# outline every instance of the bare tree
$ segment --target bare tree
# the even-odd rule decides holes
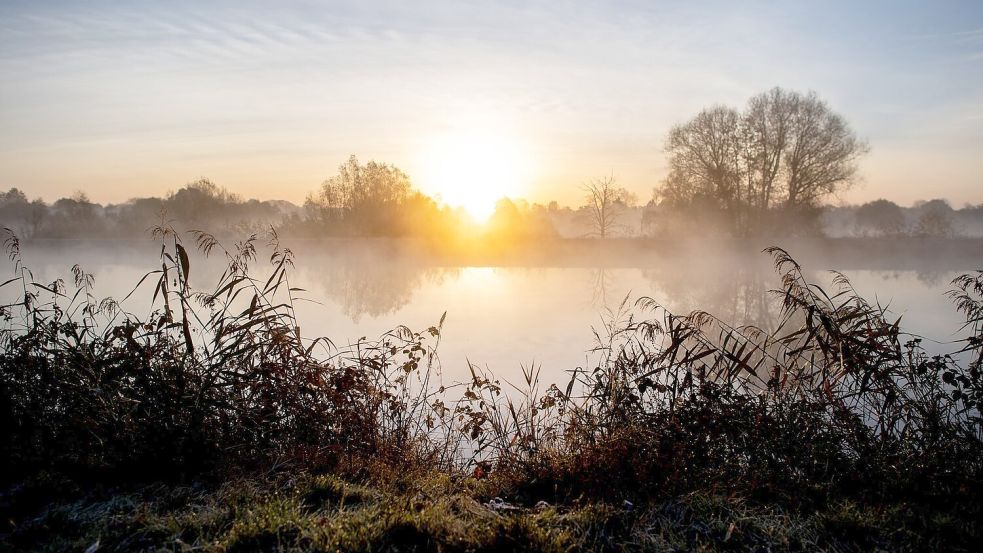
[[[686,123],[674,127],[668,135],[665,147],[671,171],[656,195],[673,206],[697,205],[708,206],[730,214],[738,227],[743,227],[759,213],[778,207],[796,211],[815,206],[824,198],[852,184],[856,178],[859,160],[868,150],[867,144],[856,137],[843,118],[834,112],[813,92],[806,94],[775,88],[751,98],[743,113],[724,106],[709,107]]]
[[[701,112],[689,122],[672,128],[666,141],[666,150],[670,155],[670,173],[660,193],[670,204],[683,205],[697,198],[718,204],[722,208],[731,208],[733,203],[741,200],[740,131],[740,116],[736,110],[722,106],[715,106]]]
[[[583,185],[582,189],[586,192],[587,203],[585,207],[589,213],[592,226],[593,234],[601,238],[606,238],[617,228],[618,222],[625,209],[634,205],[637,200],[634,194],[623,188],[617,187],[613,176],[595,179]]]
[[[782,167],[784,202],[791,206],[814,206],[821,199],[853,184],[858,171],[858,162],[869,150],[868,144],[857,137],[843,118],[829,109],[828,105],[813,92],[803,97],[793,92],[786,92],[790,111],[789,138],[783,153]]]

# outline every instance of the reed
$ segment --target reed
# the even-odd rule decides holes
[[[404,476],[451,478],[455,491],[475,497],[506,496],[517,505],[671,501],[683,494],[724,494],[801,509],[838,499],[861,502],[912,501],[947,512],[953,504],[978,514],[983,437],[979,408],[983,395],[983,271],[958,277],[949,295],[966,319],[966,339],[954,343],[951,355],[932,355],[884,308],[864,300],[840,274],[829,292],[807,280],[800,265],[783,249],[768,248],[781,278],[781,317],[775,331],[733,326],[704,311],[675,315],[650,297],[622,303],[595,334],[595,366],[572,369],[566,386],[542,386],[537,366],[523,367],[523,381],[514,385],[472,365],[469,381],[444,385],[437,353],[443,321],[419,333],[402,326],[377,338],[346,345],[302,335],[295,308],[305,291],[290,284],[295,258],[273,230],[227,246],[204,231],[183,235],[163,223],[152,230],[159,245],[159,268],[148,271],[121,301],[93,297],[93,277],[76,265],[71,284],[37,282],[22,260],[20,240],[8,231],[4,242],[14,273],[0,287],[13,300],[0,308],[0,437],[4,445],[0,469],[7,487],[51,473],[86,484],[211,481],[276,474],[332,474],[381,486],[407,486]],[[203,289],[194,287],[186,237],[202,255],[224,257],[226,267],[216,282]],[[152,288],[150,308],[141,316],[123,308],[138,290]]]

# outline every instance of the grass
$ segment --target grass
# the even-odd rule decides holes
[[[500,507],[483,486],[438,475],[413,479],[404,490],[364,486],[330,475],[291,474],[272,478],[229,481],[210,489],[187,486],[152,486],[129,492],[104,495],[93,493],[82,499],[46,505],[7,532],[3,550],[83,550],[97,543],[101,550],[238,551],[495,551],[504,549],[537,551],[654,550],[682,551],[785,550],[860,551],[875,550],[967,550],[980,539],[973,512],[930,512],[914,504],[900,503],[884,510],[843,499],[814,510],[794,510],[732,496],[692,493],[639,505],[592,502],[583,504]]]
[[[596,335],[596,366],[574,370],[567,386],[541,387],[535,366],[526,368],[524,389],[506,395],[496,377],[472,366],[471,380],[451,386],[438,385],[441,322],[419,333],[403,328],[344,347],[303,336],[293,310],[303,291],[290,285],[293,255],[272,232],[265,248],[254,235],[228,249],[210,234],[191,235],[202,254],[225,256],[228,270],[210,288],[196,289],[184,237],[163,224],[153,232],[160,243],[160,266],[139,281],[153,297],[148,315],[126,312],[117,301],[92,297],[92,277],[75,266],[72,285],[37,282],[20,257],[21,243],[11,234],[5,242],[15,275],[1,285],[15,300],[0,308],[0,403],[2,547],[11,550],[247,550],[350,551],[607,550],[970,550],[979,539],[983,426],[978,412],[983,396],[983,271],[954,279],[950,296],[968,323],[950,355],[930,355],[882,308],[861,298],[841,274],[830,293],[806,280],[800,267],[785,250],[769,248],[781,278],[782,317],[774,332],[732,326],[704,311],[678,316],[648,298],[623,306]],[[261,251],[269,253],[269,275],[256,277]]]

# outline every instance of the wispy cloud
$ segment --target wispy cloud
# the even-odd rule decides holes
[[[829,5],[769,4],[737,7],[721,0],[697,6],[686,2],[467,2],[230,2],[0,2],[0,156],[0,186],[14,178],[52,196],[78,186],[82,179],[122,180],[95,166],[122,168],[137,152],[145,164],[129,168],[149,184],[164,180],[153,169],[190,160],[203,165],[186,169],[194,176],[209,169],[208,156],[216,156],[214,166],[261,164],[263,147],[276,152],[277,164],[296,151],[291,163],[315,175],[328,159],[338,159],[359,148],[379,150],[408,161],[420,136],[469,113],[510,122],[522,134],[537,137],[539,151],[572,172],[611,167],[612,144],[627,152],[617,156],[625,183],[646,192],[660,176],[650,169],[662,165],[658,147],[667,128],[708,103],[742,104],[751,94],[774,85],[817,90],[872,140],[888,142],[932,128],[963,140],[974,140],[977,99],[983,96],[983,76],[952,63],[977,63],[983,55],[983,17],[970,6],[951,13],[919,5],[836,2]],[[72,175],[50,160],[66,155],[91,159],[92,169]],[[310,183],[289,181],[281,188],[301,197]],[[127,146],[105,149],[106,140]]]

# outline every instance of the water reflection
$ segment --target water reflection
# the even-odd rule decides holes
[[[630,292],[632,300],[648,295],[678,314],[700,308],[735,326],[752,325],[771,331],[777,326],[781,298],[768,292],[780,284],[767,256],[756,253],[726,257],[685,250],[670,255],[651,253],[618,257],[557,258],[538,266],[461,267],[384,244],[311,244],[298,247],[296,269],[290,284],[308,290],[300,295],[315,302],[298,304],[298,313],[305,335],[328,337],[337,343],[377,336],[401,324],[420,330],[437,323],[444,311],[448,314],[440,344],[440,359],[449,381],[467,377],[469,361],[488,367],[507,378],[520,378],[519,364],[541,363],[547,379],[563,380],[568,369],[584,365],[595,340],[591,328],[598,328]],[[826,268],[844,268],[859,292],[872,301],[888,302],[906,330],[942,340],[960,338],[961,319],[943,294],[953,276],[975,265],[977,260],[915,265],[909,260],[891,266],[885,260],[867,269],[857,260],[816,256],[801,260],[813,280],[827,286]],[[96,276],[95,296],[124,297],[145,272],[156,265],[156,251],[146,243],[122,244],[34,243],[27,248],[28,264],[41,282],[68,277],[71,264],[79,262]],[[210,288],[225,267],[220,256],[206,260],[193,253],[191,283],[202,291]],[[147,284],[123,306],[140,315],[148,309],[154,286]],[[253,266],[260,278],[268,268],[262,259]]]
[[[922,269],[915,272],[918,281],[929,287],[947,287],[952,279],[952,272],[941,269],[932,268],[930,269]]]
[[[336,336],[361,326],[366,319],[375,324],[432,324],[446,309],[453,332],[467,337],[468,342],[480,335],[515,344],[515,336],[531,343],[548,330],[574,326],[586,330],[617,310],[625,297],[649,296],[679,314],[701,309],[734,326],[754,326],[770,332],[778,327],[781,307],[780,282],[767,257],[713,260],[685,256],[644,268],[616,267],[605,265],[547,268],[509,267],[439,267],[413,257],[362,252],[358,254],[312,256],[300,267],[313,299],[334,304],[339,314],[356,326],[348,329],[336,320],[321,330]],[[905,314],[911,307],[931,312],[933,316],[918,315],[924,322],[950,321],[954,312],[942,295],[954,271],[924,269],[920,270],[846,271],[859,279],[858,291],[872,301],[887,304],[896,315]],[[820,285],[830,286],[830,274],[825,271],[810,271],[808,277]],[[926,332],[925,325],[915,324],[912,331]],[[591,346],[586,342],[576,344],[582,349]]]
[[[612,298],[615,289],[620,288],[614,275],[614,271],[604,267],[597,267],[590,270],[591,303],[596,309],[601,310],[609,311],[613,308],[612,301],[616,301],[620,302],[623,298]]]
[[[321,265],[310,280],[318,285],[317,291],[320,296],[328,298],[338,304],[346,316],[357,324],[363,316],[378,317],[395,313],[412,302],[414,293],[425,283],[441,286],[447,278],[459,278],[461,268],[430,267],[400,262],[391,262],[359,256],[355,258],[336,258],[333,263]]]
[[[671,310],[681,314],[697,309],[705,311],[734,326],[754,326],[767,331],[773,330],[777,326],[781,304],[780,298],[771,291],[780,285],[774,271],[758,263],[748,263],[708,270],[704,267],[692,267],[682,270],[678,267],[668,269],[663,267],[643,270],[643,274],[650,284],[651,296]]]

